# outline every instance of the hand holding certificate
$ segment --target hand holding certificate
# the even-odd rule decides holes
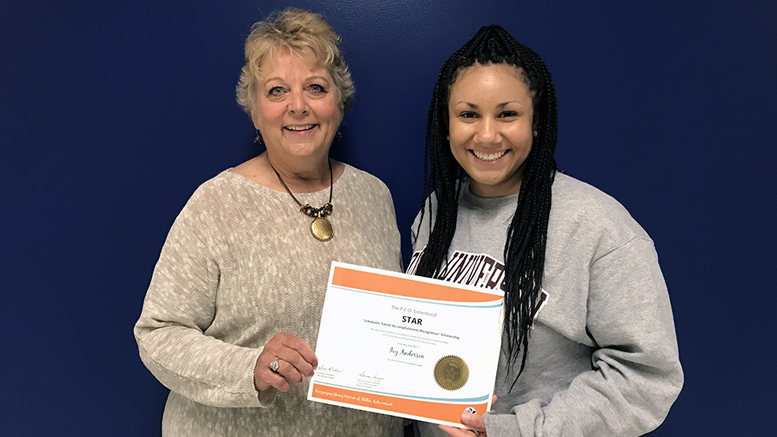
[[[426,278],[333,262],[322,316],[316,353],[319,365],[311,381],[308,396],[310,400],[442,424],[461,426],[460,417],[464,411],[483,413],[490,409],[501,341],[502,292],[467,286]]]

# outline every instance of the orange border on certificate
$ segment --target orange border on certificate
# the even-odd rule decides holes
[[[321,400],[353,405],[419,417],[423,417],[457,424],[461,424],[460,419],[465,408],[473,407],[480,413],[487,411],[488,402],[469,404],[465,403],[450,403],[401,398],[394,396],[369,393],[314,383],[311,393],[311,397]]]
[[[502,296],[459,288],[452,286],[421,281],[358,270],[351,269],[341,266],[335,266],[332,278],[332,285],[373,292],[432,300],[471,303],[478,303],[497,302],[502,300]]]

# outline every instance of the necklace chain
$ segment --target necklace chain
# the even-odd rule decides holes
[[[296,198],[282,178],[279,173],[270,162],[268,158],[268,162],[278,178],[278,179],[282,185],[295,202],[300,206],[300,211],[312,218],[324,218],[332,213],[333,207],[331,203],[332,199],[333,183],[333,173],[331,163],[328,159],[329,172],[330,174],[330,181],[329,200],[326,204],[319,208],[315,208],[307,204],[303,204]]]

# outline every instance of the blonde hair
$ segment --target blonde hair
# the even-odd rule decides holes
[[[236,89],[237,101],[252,118],[256,107],[256,98],[258,85],[265,63],[279,47],[287,47],[293,54],[312,56],[318,66],[326,68],[333,79],[339,94],[339,107],[342,115],[350,110],[354,99],[354,87],[348,67],[345,63],[339,48],[340,38],[323,18],[321,15],[297,8],[288,8],[281,12],[272,14],[265,20],[254,23],[245,44],[245,64],[242,69],[240,79]]]

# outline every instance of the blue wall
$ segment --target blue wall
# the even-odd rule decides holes
[[[774,252],[777,248],[774,168],[777,143],[777,3],[770,1],[719,1],[589,2],[567,1],[440,1],[326,0],[295,3],[322,12],[344,39],[344,51],[357,86],[356,107],[345,119],[343,142],[333,148],[333,155],[382,178],[393,192],[407,257],[408,229],[420,201],[423,135],[428,101],[440,64],[482,25],[498,22],[543,56],[554,75],[560,107],[559,166],[568,173],[593,184],[619,199],[654,238],[670,290],[687,384],[664,425],[652,435],[773,435],[777,432],[775,350]],[[256,154],[251,123],[234,101],[234,88],[242,62],[242,44],[251,23],[287,2],[238,0],[90,1],[3,0],[0,4],[0,291],[0,434],[11,436],[158,436],[166,391],[141,364],[131,332],[168,227],[193,190],[204,180]]]

